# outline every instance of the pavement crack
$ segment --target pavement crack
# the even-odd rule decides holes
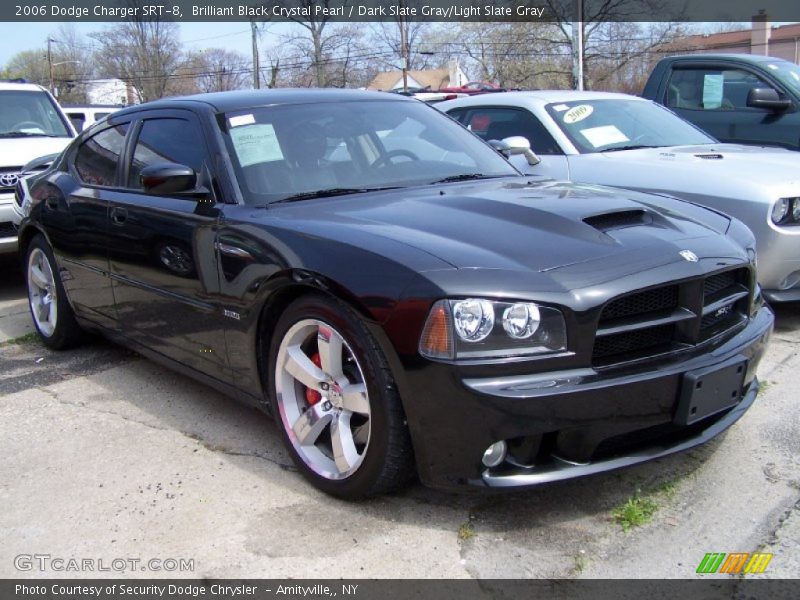
[[[800,496],[795,503],[788,507],[778,519],[776,524],[765,541],[761,546],[765,546],[774,544],[778,542],[778,534],[788,519],[794,511],[800,511]]]
[[[85,409],[98,414],[102,414],[120,418],[122,420],[134,423],[159,431],[174,431],[173,429],[162,427],[113,411],[100,409],[83,402],[78,402],[61,399],[58,393],[46,388],[35,388],[48,395],[60,404],[73,407]]]
[[[297,468],[292,464],[287,464],[260,453],[250,452],[240,452],[217,447],[210,446],[198,440],[207,449],[213,452],[218,452],[229,456],[254,458],[263,460],[278,467],[282,470],[292,472],[297,472]]]
[[[177,432],[196,441],[209,451],[237,457],[246,457],[260,459],[276,466],[285,471],[296,472],[296,467],[292,464],[287,464],[263,454],[255,452],[243,452],[231,450],[219,445],[215,445],[203,439],[196,434],[175,429],[156,425],[113,411],[100,409],[82,402],[77,402],[65,400],[59,397],[58,393],[46,388],[35,388],[49,396],[59,404],[79,408],[86,409],[98,414],[108,415],[158,431]]]

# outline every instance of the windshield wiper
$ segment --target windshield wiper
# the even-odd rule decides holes
[[[641,149],[648,148],[654,148],[665,147],[661,145],[626,145],[624,146],[620,146],[608,148],[598,151],[602,153],[605,152],[609,152],[620,151]]]
[[[0,133],[0,138],[6,138],[29,137],[61,137],[53,134],[41,133],[24,132],[20,131],[15,131],[13,132],[6,132]]]
[[[364,193],[383,190],[396,189],[400,186],[387,186],[389,187],[366,188],[331,188],[294,194],[268,203],[270,204],[285,203],[310,199],[343,195]]]
[[[431,185],[454,182],[483,179],[490,179],[500,177],[496,175],[488,175],[480,173],[465,173],[467,174],[462,174],[450,176],[431,182]]]

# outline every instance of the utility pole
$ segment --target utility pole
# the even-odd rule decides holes
[[[253,83],[254,89],[260,89],[260,65],[258,52],[257,31],[255,20],[251,20],[252,46],[252,57],[254,76]]]
[[[583,0],[576,0],[576,18],[573,22],[574,72],[575,85],[576,89],[582,91],[584,88],[584,47],[583,43],[584,39],[583,4]]]
[[[55,96],[54,81],[54,67],[52,58],[52,54],[51,45],[54,40],[49,37],[47,39],[47,59],[49,71],[49,84],[50,92]]]
[[[398,18],[398,22],[400,30],[400,48],[403,83],[403,91],[408,93],[408,42],[407,38],[408,34],[407,29],[407,19],[403,15],[403,0],[399,0],[398,4],[400,8],[400,15]]]
[[[401,20],[400,24],[401,32],[401,57],[402,65],[403,87],[403,91],[406,92],[408,91],[408,59],[407,48],[405,38],[405,27],[403,22]]]

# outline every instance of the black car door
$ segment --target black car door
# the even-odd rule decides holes
[[[58,259],[61,279],[77,313],[83,317],[110,328],[115,326],[116,315],[110,280],[108,276],[108,213],[111,199],[119,194],[117,186],[118,168],[130,123],[122,121],[103,128],[85,140],[72,153],[72,166],[67,173],[56,172],[54,183],[63,193],[50,195],[43,201],[42,218],[47,228],[49,238]]]
[[[218,214],[210,184],[212,164],[199,118],[187,110],[145,111],[144,117],[136,123],[129,142],[125,167],[122,174],[126,193],[114,199],[109,206],[110,267],[120,329],[126,335],[147,347],[216,379],[228,380],[227,353],[218,304],[219,288],[214,243]],[[164,163],[175,163],[191,167],[198,175],[198,186],[206,186],[206,193],[146,193],[141,182],[141,169]]]
[[[722,142],[780,146],[797,150],[800,130],[800,114],[795,107],[781,111],[747,106],[748,92],[754,88],[774,88],[784,97],[777,82],[768,80],[762,75],[746,68],[723,64],[704,64],[700,65],[675,66],[669,80],[666,104],[680,116],[696,125]]]

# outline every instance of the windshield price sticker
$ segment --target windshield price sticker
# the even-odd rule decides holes
[[[271,124],[253,124],[232,129],[230,133],[236,153],[243,168],[256,164],[282,160],[284,156],[279,142],[276,136],[274,128]]]
[[[589,143],[595,148],[608,145],[627,142],[631,140],[614,125],[608,125],[581,130],[580,132]]]

